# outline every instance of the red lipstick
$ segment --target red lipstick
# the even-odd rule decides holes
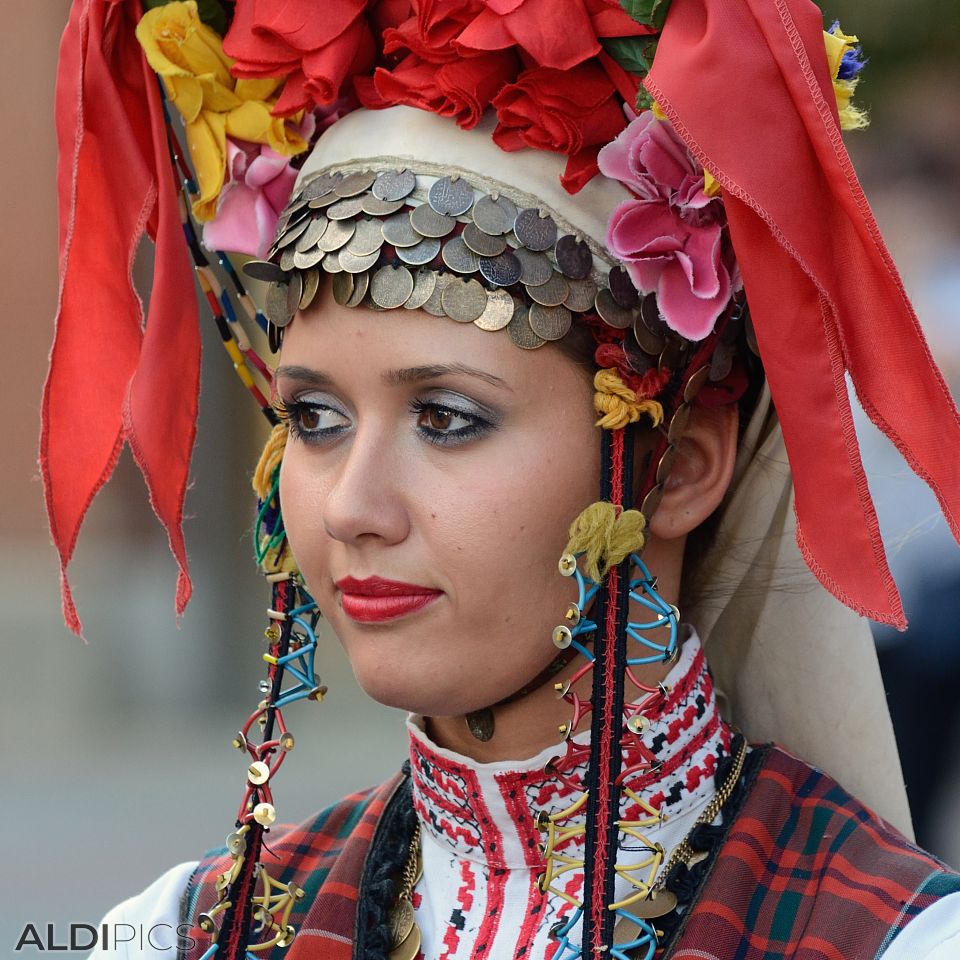
[[[404,582],[389,580],[375,576],[360,580],[348,576],[334,582],[341,592],[341,606],[345,613],[356,621],[366,623],[383,622],[400,618],[423,608],[441,596],[442,591]]]

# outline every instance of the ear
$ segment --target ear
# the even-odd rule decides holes
[[[738,411],[735,404],[714,407],[694,406],[686,429],[678,444],[677,458],[665,482],[665,493],[650,523],[650,530],[659,540],[668,541],[684,537],[706,520],[720,504],[731,482],[735,462],[738,434]]]

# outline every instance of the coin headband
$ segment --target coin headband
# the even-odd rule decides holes
[[[643,298],[622,266],[599,245],[532,198],[506,186],[444,167],[418,164],[418,171],[380,160],[324,168],[304,178],[279,218],[276,237],[265,261],[250,261],[243,267],[246,275],[269,283],[264,309],[271,326],[271,346],[278,348],[283,328],[315,299],[323,272],[333,276],[333,296],[342,306],[378,309],[419,309],[488,331],[506,330],[517,347],[533,350],[568,334],[575,315],[597,315],[610,330],[633,331],[641,370],[655,365],[672,341],[681,341],[662,321],[653,294]]]

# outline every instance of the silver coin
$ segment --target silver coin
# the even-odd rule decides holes
[[[482,276],[490,283],[498,287],[504,287],[511,286],[519,281],[522,274],[522,265],[514,252],[506,251],[498,256],[490,258],[485,257],[479,259],[479,270]]]
[[[568,281],[568,294],[564,304],[569,309],[578,313],[588,312],[594,310],[597,291],[595,283],[589,279]]]
[[[342,268],[347,272],[356,274],[361,273],[371,268],[379,258],[379,251],[375,251],[367,255],[357,255],[344,248],[339,251],[338,259]]]
[[[372,171],[354,173],[345,177],[334,187],[334,191],[340,198],[352,198],[369,190],[377,178],[377,174]]]
[[[416,273],[413,292],[403,305],[405,309],[419,309],[429,300],[437,285],[437,272],[426,269],[419,269]]]
[[[468,280],[456,278],[446,286],[441,295],[441,301],[445,314],[452,319],[462,323],[471,323],[482,315],[487,304],[487,293],[483,286],[477,281],[472,279]]]
[[[526,248],[536,251],[544,251],[550,249],[555,244],[557,237],[557,227],[555,221],[549,215],[541,217],[539,211],[534,208],[527,208],[518,214],[513,228],[517,237]]]
[[[340,200],[326,208],[326,214],[329,219],[334,220],[344,220],[349,219],[358,215],[362,212],[363,201],[361,197],[349,197]]]
[[[333,251],[326,254],[321,263],[323,270],[329,274],[337,274],[344,271],[339,261],[338,251]]]
[[[607,325],[616,329],[628,329],[634,321],[634,311],[623,308],[615,302],[609,289],[603,289],[597,292],[595,300],[595,306],[598,313]]]
[[[416,177],[409,169],[401,171],[385,171],[379,174],[372,187],[372,193],[378,199],[384,201],[397,201],[408,197],[416,187]]]
[[[365,256],[378,251],[385,243],[380,220],[357,220],[354,234],[345,246],[348,251],[357,256]]]
[[[502,289],[498,289],[487,293],[487,303],[482,314],[473,323],[478,327],[487,331],[494,331],[503,329],[509,324],[513,316],[515,305],[514,299],[508,291]]]
[[[278,248],[284,248],[295,242],[307,229],[310,223],[309,219],[306,217],[294,225],[287,228],[287,229],[279,239],[277,243]]]
[[[455,228],[456,222],[453,218],[438,213],[427,204],[422,204],[411,211],[410,218],[411,226],[424,237],[441,238],[446,236]]]
[[[249,278],[267,282],[278,282],[284,280],[284,274],[280,267],[276,264],[268,261],[256,260],[252,260],[245,263],[242,268],[243,273]]]
[[[515,344],[523,349],[535,349],[544,345],[547,341],[534,332],[529,322],[528,309],[525,304],[517,304],[510,322],[507,327],[512,340]]]
[[[282,251],[279,261],[279,265],[283,271],[288,273],[295,268],[294,260],[296,253],[295,249],[292,245]]]
[[[329,222],[326,216],[321,214],[313,217],[310,221],[306,229],[297,240],[296,245],[297,252],[304,252],[315,246],[318,242],[327,228]]]
[[[342,272],[334,276],[332,283],[333,296],[337,303],[345,306],[353,293],[354,287],[354,278],[352,274],[348,272]]]
[[[442,317],[446,315],[443,307],[442,300],[443,292],[449,284],[457,280],[452,274],[446,273],[441,274],[434,274],[436,281],[432,293],[422,305],[422,309],[434,316]]]
[[[311,304],[315,298],[319,288],[320,275],[320,271],[319,267],[315,266],[310,268],[305,272],[303,280],[303,290],[299,305],[301,311],[306,310]]]
[[[480,269],[480,262],[478,256],[466,246],[462,237],[458,236],[449,240],[443,245],[442,258],[447,267],[458,273],[464,274],[475,273]]]
[[[379,306],[385,309],[393,309],[401,307],[413,293],[415,285],[414,279],[410,271],[403,267],[388,265],[380,268],[372,277],[370,284],[370,295],[374,302]]]
[[[290,293],[290,284],[281,282],[271,284],[267,291],[264,306],[264,311],[269,321],[278,328],[282,328],[289,324],[293,317],[295,310],[289,309]]]
[[[652,357],[659,357],[666,345],[666,339],[652,332],[643,321],[642,317],[638,312],[632,323],[634,339],[642,351]]]
[[[333,190],[309,201],[308,205],[310,209],[314,210],[327,208],[337,202],[341,199]]]
[[[475,223],[469,223],[464,229],[462,236],[465,243],[468,247],[480,256],[491,257],[498,256],[506,250],[507,243],[504,237],[487,234],[480,230]]]
[[[319,263],[325,255],[325,252],[315,247],[304,252],[294,249],[293,261],[295,269],[302,270],[308,269]]]
[[[345,305],[350,308],[358,307],[368,292],[370,281],[370,275],[367,271],[354,275],[354,287],[353,292]]]
[[[471,184],[459,177],[446,176],[436,181],[430,188],[428,195],[428,201],[431,208],[439,214],[456,217],[465,214],[472,207],[474,200],[474,190]]]
[[[579,280],[586,278],[590,273],[593,266],[593,255],[587,243],[573,235],[565,235],[558,239],[554,252],[560,270],[567,278]]]
[[[410,247],[396,248],[397,257],[408,264],[415,265],[423,265],[432,261],[440,251],[441,240],[429,237]]]
[[[522,271],[520,279],[526,286],[543,284],[550,279],[553,269],[545,254],[528,250],[520,246],[514,253],[521,265]]]
[[[401,209],[405,204],[405,200],[401,199],[392,201],[382,200],[370,193],[362,195],[362,211],[370,216],[385,217],[391,215]]]
[[[396,248],[412,247],[420,242],[424,238],[411,225],[410,212],[404,211],[397,214],[382,222],[381,227],[385,240]]]
[[[628,273],[622,266],[616,266],[609,272],[608,282],[613,298],[618,305],[626,309],[631,309],[637,306],[640,299],[640,295]]]
[[[569,283],[560,273],[553,272],[550,278],[543,284],[530,286],[526,286],[526,290],[531,299],[541,305],[549,307],[558,306],[564,303],[569,293]]]
[[[320,250],[327,252],[339,250],[352,238],[356,228],[356,221],[351,220],[341,221],[330,221],[327,228],[317,244]]]
[[[474,221],[483,232],[493,235],[503,235],[512,230],[517,216],[517,208],[508,198],[496,195],[482,197],[475,203],[472,216]]]
[[[324,196],[333,190],[339,179],[336,175],[318,175],[306,182],[301,194],[302,198],[308,201]]]
[[[563,306],[545,306],[535,302],[529,309],[528,318],[529,324],[534,333],[546,340],[551,341],[560,339],[569,331],[572,323],[572,316],[569,310]]]

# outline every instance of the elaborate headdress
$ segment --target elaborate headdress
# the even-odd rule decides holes
[[[584,870],[583,897],[557,937],[567,958],[574,927],[585,952],[611,948],[615,923],[622,939],[610,955],[657,947],[662,850],[630,876],[631,896],[614,903],[618,835],[639,836],[656,817],[632,787],[657,762],[643,741],[644,717],[667,691],[637,682],[632,668],[676,654],[678,610],[663,601],[642,558],[645,527],[658,505],[693,403],[741,402],[752,411],[724,524],[730,526],[748,486],[776,564],[792,563],[791,505],[785,468],[760,491],[753,464],[785,447],[793,467],[797,544],[810,572],[853,612],[902,626],[904,615],[886,561],[854,434],[845,380],[849,373],[864,409],[935,491],[955,535],[960,533],[960,423],[846,155],[840,131],[866,122],[851,99],[862,63],[855,39],[824,25],[810,0],[623,0],[345,0],[323,6],[259,1],[154,4],[76,0],[62,50],[58,110],[61,157],[61,301],[45,403],[41,455],[51,526],[65,572],[85,510],[128,440],[179,563],[178,612],[190,597],[180,520],[195,419],[199,356],[189,257],[236,370],[275,427],[256,473],[258,559],[272,586],[264,697],[235,740],[251,758],[219,908],[202,922],[218,958],[244,956],[253,922],[269,944],[285,944],[296,884],[275,889],[258,861],[263,832],[274,820],[270,781],[291,743],[281,708],[324,692],[314,672],[317,612],[286,545],[277,484],[287,430],[269,405],[270,371],[244,324],[259,325],[276,351],[288,323],[328,281],[339,304],[387,310],[420,309],[535,349],[583,328],[594,338],[596,408],[603,452],[600,498],[573,521],[559,572],[574,579],[577,597],[559,616],[552,643],[581,655],[594,684],[589,702],[561,685],[572,711],[566,734],[591,717],[590,765],[576,805],[544,822],[546,891],[564,869]],[[750,625],[708,613],[712,660],[721,663],[732,646],[754,668],[720,673],[752,737],[789,730],[803,705],[757,703],[744,688],[767,664],[783,661],[756,601]],[[819,611],[788,640],[796,658],[822,658],[826,640],[859,671],[864,638],[829,635],[851,622],[817,595],[799,601]],[[120,274],[146,228],[157,244],[155,287],[145,327],[129,278]],[[585,860],[564,863],[565,822],[586,805]],[[883,701],[874,699],[883,719],[862,756],[895,772]],[[244,273],[267,284],[261,311],[223,249],[255,256]],[[650,458],[634,465],[632,434],[646,419],[660,429]],[[819,662],[810,671],[815,695],[837,671]],[[561,775],[583,747],[568,739],[568,756],[552,761]],[[67,624],[80,630],[64,573]],[[643,624],[628,620],[630,598],[650,615]],[[806,754],[831,758],[829,745],[814,740]],[[188,153],[182,151],[173,108],[183,117]],[[471,718],[480,737],[490,722],[482,713]],[[903,822],[901,805],[880,811]],[[188,211],[204,225],[202,245]],[[875,682],[855,694],[876,698]],[[71,416],[56,416],[69,394]]]

